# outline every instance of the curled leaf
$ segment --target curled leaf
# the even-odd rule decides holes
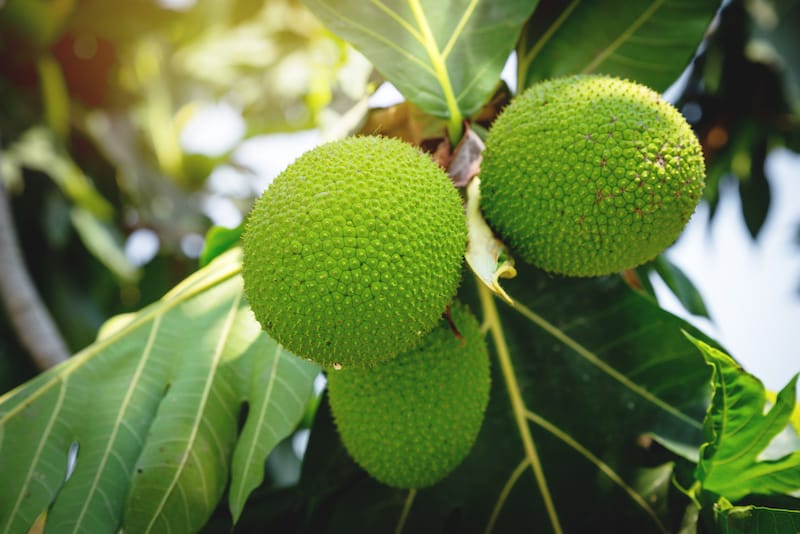
[[[480,280],[494,293],[510,304],[514,303],[511,298],[500,285],[499,278],[511,279],[517,275],[513,259],[502,242],[496,238],[480,212],[480,179],[475,177],[467,188],[466,214],[467,218],[469,243],[465,257],[470,267]]]

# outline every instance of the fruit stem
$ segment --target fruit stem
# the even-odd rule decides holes
[[[527,418],[527,411],[516,376],[509,350],[502,327],[493,294],[480,280],[476,280],[483,313],[483,319],[489,326],[496,353],[512,406],[513,414],[523,445],[528,462],[529,462],[545,505],[554,533],[559,534],[563,532],[555,507],[530,430]]]

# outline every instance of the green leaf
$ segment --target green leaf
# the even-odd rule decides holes
[[[237,228],[229,228],[218,226],[214,226],[210,228],[206,235],[203,249],[199,258],[199,264],[201,267],[205,266],[218,256],[236,245],[240,240],[244,228],[244,224],[240,224]]]
[[[783,454],[778,457],[768,448],[778,435],[786,429],[795,408],[797,375],[779,392],[774,405],[765,412],[766,398],[764,386],[757,378],[747,373],[731,358],[723,352],[687,335],[702,353],[708,365],[713,368],[712,379],[713,396],[704,423],[706,442],[700,447],[700,460],[694,475],[704,491],[720,495],[731,501],[736,501],[749,494],[778,494],[800,491],[800,442],[796,437],[788,452],[785,445],[781,447]]]
[[[795,534],[800,532],[800,511],[779,509],[755,506],[728,506],[716,511],[717,525],[721,534],[749,534],[753,533],[764,534]]]
[[[520,276],[505,283],[515,303],[513,308],[502,303],[476,282],[464,281],[459,295],[483,319],[493,353],[493,387],[484,425],[469,458],[453,473],[434,487],[412,493],[383,487],[351,463],[331,427],[330,415],[321,408],[313,428],[300,487],[313,520],[297,528],[318,531],[395,531],[402,522],[404,532],[432,531],[485,532],[589,532],[604,524],[620,532],[664,532],[680,522],[689,499],[671,494],[669,457],[657,452],[650,435],[659,435],[696,450],[702,442],[702,418],[708,398],[707,369],[680,332],[689,325],[658,308],[653,300],[629,289],[619,277],[592,279],[565,279],[552,277],[519,263]],[[575,504],[578,494],[588,497]]]
[[[319,372],[317,366],[301,360],[284,350],[282,346],[271,340],[271,346],[268,353],[255,358],[248,371],[249,379],[248,399],[250,412],[254,415],[247,419],[232,458],[232,479],[229,491],[229,504],[235,523],[240,516],[249,495],[264,479],[264,470],[253,467],[263,465],[268,455],[282,439],[289,435],[305,412],[305,407],[311,396],[310,382]],[[303,381],[290,380],[291,377],[302,377]]]
[[[497,85],[500,73],[515,44],[522,25],[535,7],[536,1],[514,0],[499,2],[492,0],[375,0],[368,2],[357,0],[305,0],[306,4],[330,30],[352,44],[369,59],[382,74],[409,100],[430,114],[448,119],[460,131],[462,119],[479,109]]]
[[[765,172],[765,164],[768,153],[768,138],[769,132],[759,128],[753,128],[757,131],[751,133],[748,147],[734,156],[734,164],[741,162],[733,168],[738,178],[739,193],[744,221],[752,238],[756,239],[766,220],[768,215],[772,197],[770,185]],[[737,168],[744,166],[744,170]]]
[[[690,61],[719,5],[716,1],[652,0],[634,2],[622,0],[598,2],[574,0],[568,3],[552,0],[542,0],[523,32],[518,48],[518,87],[525,88],[537,81],[548,78],[579,73],[602,73],[626,78],[640,82],[662,92],[670,86]]]
[[[661,254],[654,260],[653,265],[655,270],[668,287],[679,300],[686,310],[695,315],[711,318],[710,317],[702,296],[693,283],[683,271]]]
[[[63,364],[0,397],[0,527],[0,532],[24,532],[48,506],[46,531],[112,532],[121,526],[132,532],[149,530],[195,531],[205,523],[227,486],[230,461],[241,450],[254,452],[233,471],[233,483],[239,484],[244,471],[263,472],[263,460],[271,448],[262,429],[272,428],[275,440],[287,435],[301,418],[318,368],[280,350],[260,329],[243,297],[239,249],[230,251],[187,279],[157,302],[134,315],[118,320],[94,343]],[[239,414],[243,401],[262,408],[248,412],[244,433],[238,433]],[[77,461],[68,477],[68,450],[77,445]],[[266,401],[259,385],[266,390],[271,383],[273,392]],[[245,484],[239,498],[245,499],[248,488]]]

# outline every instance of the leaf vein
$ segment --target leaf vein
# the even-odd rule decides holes
[[[595,354],[569,336],[562,330],[556,327],[518,301],[514,301],[514,308],[530,320],[574,351],[581,357],[614,379],[622,385],[663,410],[693,427],[702,430],[702,424],[698,421],[674,407],[632,381],[619,371],[601,359]]]
[[[582,71],[582,73],[588,73],[593,71],[612,54],[646,22],[650,19],[661,6],[665,0],[655,0],[641,15],[606,48],[596,56],[594,60],[587,65]]]
[[[630,486],[607,464],[576,440],[553,424],[542,417],[529,410],[526,413],[526,417],[534,423],[553,435],[593,464],[605,475],[627,493],[632,500],[642,508],[658,527],[660,531],[666,534],[667,530],[658,517],[656,513],[638,492]]]
[[[422,35],[411,25],[396,12],[387,6],[382,2],[378,0],[370,0],[370,2],[387,15],[412,36],[415,40],[424,45],[424,41]]]
[[[46,426],[39,444],[31,460],[31,464],[25,479],[24,485],[20,490],[16,501],[8,516],[10,520],[6,527],[4,533],[8,533],[10,528],[13,523],[13,519],[17,514],[23,501],[26,491],[32,481],[36,482],[38,479],[33,476],[36,466],[41,456],[43,449],[48,442],[48,437],[54,425],[63,403],[68,381],[68,377],[63,377],[62,387],[60,389],[57,401],[51,413],[50,418]],[[47,491],[49,489],[42,480],[41,482]]]
[[[277,377],[276,371],[281,358],[283,348],[280,344],[276,344],[276,348],[270,372],[270,376],[267,385],[267,389],[264,397],[259,407],[256,428],[254,432],[256,436],[260,435],[260,430],[263,424],[272,430],[271,426],[265,420],[267,408],[271,402],[272,394],[272,390]],[[244,465],[246,470],[251,465],[259,440],[253,439],[248,449]],[[234,494],[238,496],[238,500],[242,500],[244,497],[246,477],[239,477],[239,483]]]
[[[118,414],[112,426],[112,431],[106,442],[106,446],[100,458],[100,463],[97,468],[85,498],[83,506],[77,516],[75,522],[75,528],[79,529],[92,501],[94,492],[103,490],[99,486],[100,480],[105,470],[105,466],[108,458],[113,449],[118,433],[130,404],[134,393],[142,378],[144,369],[150,358],[163,315],[159,314],[155,316],[144,350],[133,376],[130,381],[119,409]],[[125,462],[119,457],[120,465],[125,467]]]
[[[461,36],[467,23],[472,16],[478,4],[478,0],[472,0],[463,14],[452,34],[448,42],[442,51],[441,55],[443,60],[446,61],[460,36]]]
[[[490,329],[506,387],[512,406],[514,417],[526,455],[531,467],[544,503],[552,527],[556,534],[562,534],[560,523],[535,445],[531,435],[529,426],[525,417],[526,407],[522,398],[521,390],[516,378],[516,371],[513,366],[495,302],[494,297],[483,283],[476,281],[483,311],[485,318],[490,324]]]
[[[229,264],[221,263],[227,270],[220,268],[221,272],[212,271],[214,278],[210,280],[202,280],[210,277],[206,271],[198,271],[188,277],[166,295],[146,313],[142,313],[117,332],[96,342],[73,356],[59,367],[61,371],[45,382],[25,400],[0,416],[0,426],[4,425],[6,421],[13,417],[47,392],[64,379],[65,384],[68,377],[111,345],[134,330],[147,323],[156,316],[164,314],[200,293],[212,285],[221,283],[241,273],[241,264],[237,261],[241,253],[238,248],[235,253],[228,254],[214,261],[221,261],[228,260]],[[0,406],[18,393],[23,385],[0,396]],[[205,282],[200,285],[199,281]]]
[[[186,448],[191,451],[195,443],[200,425],[199,423],[204,413],[204,409],[210,395],[211,388],[228,339],[232,332],[234,321],[242,296],[241,290],[234,300],[227,317],[212,359],[211,371],[208,375],[201,396],[201,402],[198,404],[191,431],[186,441]],[[178,491],[183,495],[185,502],[185,496],[181,487],[178,483],[186,465],[188,454],[183,454],[172,479],[163,493],[163,497],[156,507],[150,522],[144,530],[149,532],[158,517],[160,517],[168,499],[177,486]]]
[[[416,64],[431,75],[436,77],[436,73],[432,67],[419,58],[377,32],[372,30],[365,26],[342,16],[340,12],[332,7],[322,3],[321,6],[332,14],[336,18],[345,22],[349,25],[360,30],[365,34],[381,43],[392,50],[404,57],[408,60]]]
[[[485,530],[484,529],[485,534],[491,533],[510,493],[517,481],[520,477],[530,465],[530,461],[526,456],[511,473],[499,495],[491,514]]]

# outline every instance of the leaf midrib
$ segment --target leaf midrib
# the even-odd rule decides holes
[[[548,28],[534,45],[523,57],[519,59],[517,73],[518,77],[517,84],[517,92],[520,93],[525,87],[528,69],[535,58],[544,46],[552,37],[564,23],[572,12],[581,2],[581,0],[573,0],[564,10],[554,22]],[[523,37],[521,42],[524,43],[527,39]]]
[[[422,43],[432,64],[436,78],[442,90],[450,116],[448,127],[451,143],[457,143],[460,137],[462,117],[447,68],[445,55],[439,48],[419,0],[408,0],[409,6],[422,33],[424,39]],[[454,32],[452,38],[457,38],[458,34]]]
[[[521,390],[516,379],[516,372],[513,366],[493,295],[486,285],[476,280],[484,317],[495,344],[496,352],[512,407],[515,422],[522,441],[526,457],[533,472],[547,512],[549,520],[555,534],[562,534],[562,530],[558,516],[527,421],[526,415],[527,409],[522,398]]]
[[[267,406],[270,405],[275,382],[277,381],[277,370],[283,351],[282,345],[276,343],[275,353],[270,371],[270,376],[264,398],[260,406],[257,421],[257,426],[254,432],[256,436],[260,435],[261,428],[266,422],[266,416]],[[239,483],[235,489],[231,492],[237,502],[242,505],[242,496],[245,492],[244,488],[247,478],[243,476],[239,478]],[[256,448],[257,440],[252,440],[246,456],[245,465],[251,465]]]
[[[534,444],[526,421],[536,424],[574,450],[594,465],[614,483],[620,487],[650,518],[659,531],[666,533],[666,528],[646,500],[629,485],[609,466],[573,438],[553,424],[528,409],[522,398],[503,333],[493,296],[483,284],[477,282],[481,302],[484,314],[482,332],[492,332],[515,419],[527,456],[515,469],[500,494],[485,529],[486,534],[491,532],[506,500],[516,482],[527,468],[531,468],[534,472],[555,532],[562,532],[540,464],[537,470],[538,456],[535,449],[529,449],[528,444]],[[542,318],[514,300],[514,308],[521,307],[534,317],[523,314],[550,333],[556,329]]]

